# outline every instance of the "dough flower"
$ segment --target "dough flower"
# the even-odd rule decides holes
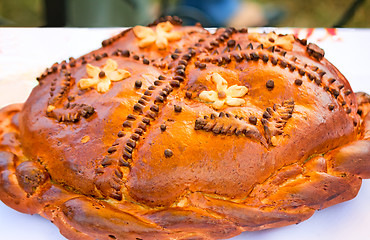
[[[167,22],[163,22],[158,24],[156,27],[156,31],[149,27],[140,26],[136,26],[132,29],[136,37],[140,39],[139,42],[139,47],[142,48],[148,47],[154,44],[155,43],[159,50],[160,49],[166,49],[169,43],[167,42],[180,40],[182,36],[181,32],[175,31],[173,31],[174,26],[168,21]]]
[[[99,93],[104,93],[108,91],[110,87],[112,81],[118,81],[122,80],[131,76],[130,72],[126,70],[122,69],[118,69],[118,65],[117,62],[111,59],[108,59],[105,64],[102,68],[97,67],[87,63],[86,68],[88,78],[84,78],[79,81],[78,86],[82,89],[86,89],[91,87],[95,87]]]
[[[248,92],[248,88],[244,86],[233,85],[229,87],[227,82],[222,76],[217,73],[213,73],[206,78],[212,81],[216,85],[217,91],[204,91],[199,94],[199,98],[204,101],[212,103],[212,107],[216,109],[221,109],[225,104],[229,106],[242,106],[245,102],[245,100],[241,98],[244,97]]]

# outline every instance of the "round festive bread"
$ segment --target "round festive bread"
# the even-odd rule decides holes
[[[56,224],[67,239],[144,239],[223,239],[235,236],[244,231],[253,231],[295,224],[308,219],[315,211],[354,198],[360,189],[362,178],[370,178],[370,97],[365,93],[354,93],[345,77],[324,58],[324,51],[316,45],[289,35],[279,35],[273,32],[260,34],[250,32],[246,29],[222,28],[211,34],[200,26],[182,27],[179,18],[167,17],[147,26],[136,26],[104,41],[101,48],[77,59],[73,58],[51,66],[37,79],[39,83],[24,104],[9,106],[0,110],[0,200],[12,208],[24,213],[41,215]]]

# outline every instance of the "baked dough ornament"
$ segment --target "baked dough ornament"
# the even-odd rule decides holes
[[[199,98],[205,101],[213,103],[212,106],[216,109],[221,109],[225,104],[228,106],[241,106],[246,102],[242,98],[247,94],[248,88],[244,86],[240,86],[234,85],[229,88],[227,82],[220,74],[216,73],[209,74],[208,80],[210,80],[216,85],[217,91],[212,90],[210,91],[204,91],[199,94]]]
[[[152,28],[148,27],[140,26],[136,26],[132,29],[135,35],[139,40],[138,45],[140,48],[144,48],[150,46],[154,44],[156,45],[158,49],[166,49],[170,41],[176,41],[181,39],[181,32],[177,31],[173,31],[174,26],[172,25],[170,21],[167,21],[159,23],[156,25],[156,29],[155,32]]]
[[[298,223],[310,217],[315,211],[354,198],[361,186],[361,179],[370,177],[370,96],[364,93],[353,93],[348,82],[340,72],[324,58],[324,51],[317,46],[289,35],[263,34],[249,34],[246,29],[219,29],[213,35],[199,26],[181,28],[180,19],[169,17],[141,29],[165,43],[162,37],[176,32],[177,38],[166,38],[167,45],[143,44],[144,37],[133,28],[103,42],[103,47],[79,58],[51,66],[38,78],[39,84],[24,104],[7,106],[0,111],[0,200],[22,213],[39,214],[55,223],[67,239],[223,239],[233,237],[244,231],[255,231]],[[113,81],[100,88],[99,81]]]
[[[86,65],[86,70],[89,78],[84,78],[79,80],[78,85],[81,89],[85,89],[93,87],[96,87],[97,91],[101,93],[104,93],[108,91],[110,87],[112,81],[120,81],[130,76],[130,72],[122,69],[117,69],[117,62],[111,59],[108,59],[103,68],[96,67],[89,64]]]

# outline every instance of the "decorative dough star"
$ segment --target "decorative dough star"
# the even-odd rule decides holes
[[[78,86],[82,89],[86,89],[91,87],[95,87],[99,93],[104,93],[108,91],[111,85],[111,81],[118,81],[122,80],[131,76],[130,72],[126,70],[121,69],[117,69],[118,67],[117,62],[111,59],[108,59],[105,64],[103,68],[100,68],[87,63],[86,70],[89,78],[83,78],[78,82]]]
[[[241,98],[248,93],[248,88],[244,86],[233,85],[229,87],[227,82],[222,76],[217,73],[213,73],[207,77],[207,80],[211,80],[216,86],[217,92],[212,90],[210,91],[204,91],[199,94],[199,98],[204,101],[212,103],[213,108],[217,109],[221,109],[225,104],[229,106],[242,106],[245,102],[245,100]]]

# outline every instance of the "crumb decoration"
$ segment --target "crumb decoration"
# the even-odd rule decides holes
[[[133,29],[135,35],[139,40],[139,47],[141,48],[145,48],[150,46],[154,44],[159,48],[157,49],[166,49],[168,46],[168,42],[180,40],[182,36],[180,32],[176,31],[173,31],[174,26],[168,21],[167,22],[163,22],[158,24],[156,27],[156,31],[155,31],[149,27],[139,26],[135,26]]]
[[[46,112],[47,111],[48,112],[52,112],[56,107],[52,105],[48,105]]]
[[[277,46],[289,51],[293,50],[294,37],[292,34],[281,36],[276,35],[276,33],[272,32],[271,32],[266,35],[262,35],[259,33],[250,33],[248,36],[249,40],[258,42],[262,44],[263,44],[263,46],[267,48],[273,46]]]
[[[118,65],[117,62],[111,59],[108,59],[104,67],[102,68],[97,67],[90,64],[86,64],[86,70],[89,77],[81,79],[78,83],[79,88],[83,90],[92,87],[96,88],[99,93],[106,93],[109,89],[112,81],[120,81],[127,78],[131,76],[131,73],[126,70],[122,69],[118,69]]]
[[[90,136],[87,135],[85,136],[81,139],[81,143],[88,143],[86,142],[90,141]]]
[[[244,86],[233,85],[229,87],[227,82],[220,74],[216,73],[212,73],[211,75],[207,76],[207,80],[212,82],[216,85],[217,91],[204,91],[199,94],[199,98],[204,101],[212,103],[212,107],[218,110],[222,108],[225,104],[229,106],[242,106],[245,102],[245,100],[241,98],[244,97],[248,92],[248,88]]]

